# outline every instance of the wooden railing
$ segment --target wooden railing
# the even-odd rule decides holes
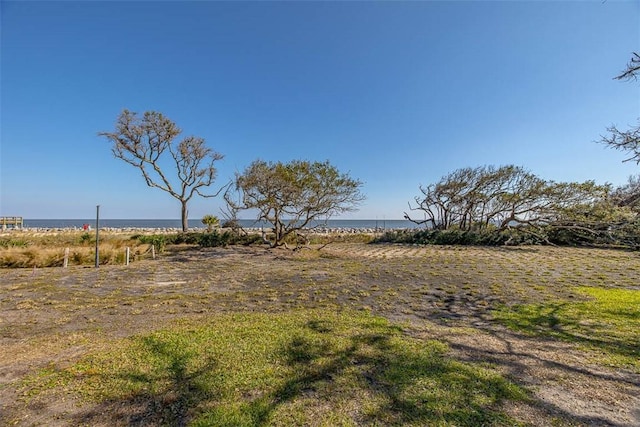
[[[0,217],[0,226],[2,229],[6,229],[8,227],[19,228],[23,228],[23,217],[10,216],[5,216],[7,217]]]

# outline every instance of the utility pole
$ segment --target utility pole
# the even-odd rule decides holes
[[[95,258],[95,267],[98,268],[99,266],[99,213],[100,205],[96,205],[96,237]]]

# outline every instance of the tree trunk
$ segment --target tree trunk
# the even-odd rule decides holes
[[[183,200],[182,202],[181,200],[181,211],[182,229],[183,233],[188,231],[188,218],[187,201]]]

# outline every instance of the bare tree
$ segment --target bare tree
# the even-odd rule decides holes
[[[149,187],[157,188],[168,193],[179,201],[181,205],[182,231],[188,231],[188,202],[196,195],[203,197],[215,197],[221,190],[212,194],[204,193],[203,189],[212,185],[216,177],[215,162],[224,157],[206,146],[203,137],[188,136],[177,142],[176,137],[182,132],[175,123],[160,113],[152,111],[145,112],[141,117],[136,113],[125,109],[118,117],[115,131],[97,133],[112,142],[112,151],[115,157],[139,169]],[[167,168],[175,168],[175,175],[168,175]]]
[[[601,137],[601,143],[603,143],[611,148],[629,153],[631,156],[623,161],[634,161],[640,165],[640,118],[638,124],[625,131],[620,130],[614,125],[610,126],[607,130],[609,134]],[[614,79],[631,81],[632,80],[636,81],[640,73],[640,55],[634,52],[625,70],[619,75]]]
[[[347,174],[341,173],[328,162],[293,161],[288,163],[275,163],[256,160],[243,173],[236,176],[235,187],[238,194],[238,201],[234,200],[233,194],[229,191],[224,195],[230,211],[236,213],[241,210],[255,210],[258,214],[257,221],[266,221],[273,226],[274,240],[268,242],[271,247],[286,245],[285,241],[288,236],[312,225],[314,221],[327,219],[336,214],[352,211],[365,198],[360,192],[361,182],[352,178]]]
[[[632,53],[632,57],[627,65],[627,68],[619,75],[615,77],[615,79],[622,80],[637,80],[638,76],[640,73],[640,55],[636,52]]]
[[[614,124],[607,129],[610,135],[602,136],[601,142],[610,147],[618,150],[630,153],[630,157],[626,158],[623,162],[630,161],[634,161],[638,164],[640,164],[640,119],[637,125],[625,131],[619,130]]]

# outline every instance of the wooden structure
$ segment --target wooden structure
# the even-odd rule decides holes
[[[23,227],[23,219],[22,217],[10,216],[12,217],[6,216],[8,217],[0,217],[0,226],[3,230],[9,227],[22,229]]]

